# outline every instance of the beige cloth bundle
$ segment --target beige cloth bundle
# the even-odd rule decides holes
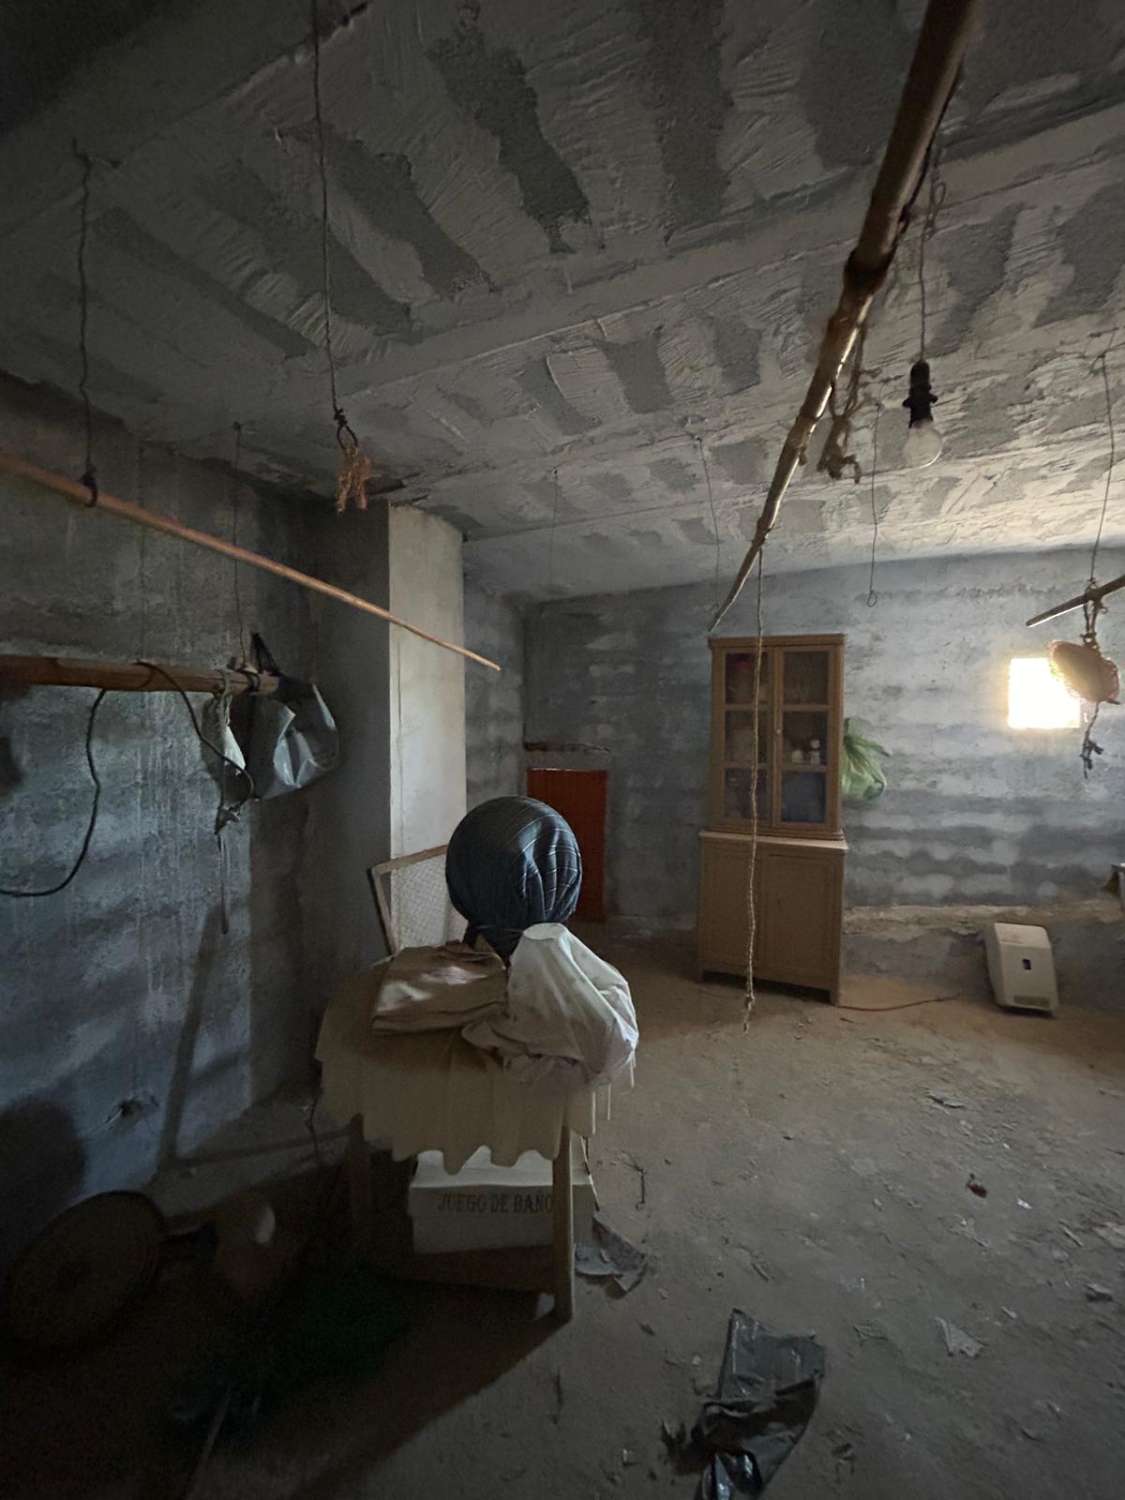
[[[371,1003],[370,1026],[374,1033],[391,1034],[461,1028],[466,1024],[499,1013],[505,1005],[506,975],[502,961],[492,952],[478,952],[464,943],[452,942],[442,946],[426,946],[403,949],[368,974],[378,984]]]

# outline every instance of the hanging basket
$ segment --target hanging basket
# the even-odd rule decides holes
[[[1119,675],[1117,665],[1102,654],[1096,645],[1055,640],[1048,646],[1048,658],[1053,673],[1073,695],[1090,704],[1118,703],[1120,691]]]

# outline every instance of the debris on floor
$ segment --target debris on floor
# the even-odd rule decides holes
[[[988,1197],[988,1190],[986,1186],[975,1178],[975,1176],[971,1175],[966,1183],[968,1190],[978,1197],[983,1198]]]
[[[1113,1223],[1108,1223],[1094,1228],[1094,1233],[1107,1244],[1116,1249],[1125,1250],[1125,1225]]]
[[[648,1264],[647,1255],[622,1237],[607,1224],[599,1213],[592,1216],[593,1243],[578,1243],[575,1248],[575,1266],[578,1274],[589,1279],[613,1280],[622,1294],[630,1292],[644,1277]]]
[[[390,1343],[404,1331],[407,1321],[401,1292],[363,1265],[308,1270],[299,1276],[265,1318],[227,1340],[227,1346],[179,1383],[168,1413],[174,1425],[189,1431],[204,1431],[214,1423],[216,1432],[245,1435],[265,1416],[321,1379],[363,1380],[374,1371]]]
[[[938,1091],[930,1091],[928,1097],[935,1103],[952,1110],[963,1109],[967,1107],[965,1102]]]
[[[694,1460],[703,1462],[697,1500],[729,1500],[732,1496],[760,1494],[803,1435],[815,1408],[825,1368],[824,1348],[811,1336],[791,1335],[776,1336],[739,1308],[730,1314],[726,1344],[716,1392],[705,1401],[688,1443],[684,1439],[684,1427],[662,1422],[662,1438],[669,1451],[683,1465]]]
[[[977,1358],[984,1345],[949,1320],[939,1317],[936,1320],[940,1327],[946,1344],[948,1354],[952,1356],[960,1354],[970,1358]]]
[[[1113,1290],[1098,1282],[1088,1282],[1085,1290],[1086,1300],[1090,1302],[1107,1302],[1115,1300]]]

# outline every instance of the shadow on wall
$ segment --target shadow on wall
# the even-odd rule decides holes
[[[315,1043],[315,995],[306,972],[303,914],[300,891],[308,823],[320,785],[311,786],[289,797],[265,801],[254,806],[249,855],[250,867],[248,892],[250,937],[249,1012],[250,1039],[249,1054],[251,1100],[266,1098],[286,1082],[302,1081],[311,1076]],[[302,1003],[279,1005],[279,997],[292,993],[297,975]]]
[[[0,1220],[0,1268],[6,1267],[23,1246],[52,1218],[80,1196],[86,1168],[86,1153],[69,1114],[57,1101],[41,1095],[30,1095],[0,1112],[0,1198],[4,1204]]]
[[[204,923],[191,988],[189,993],[168,1085],[166,1105],[161,1129],[158,1158],[160,1168],[176,1161],[193,1072],[194,1058],[203,1022],[207,999],[221,954],[222,924],[220,908],[214,907],[209,911]]]

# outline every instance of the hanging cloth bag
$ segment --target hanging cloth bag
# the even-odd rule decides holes
[[[243,731],[242,743],[247,767],[253,779],[256,797],[265,799],[287,794],[312,783],[335,768],[339,759],[339,736],[335,721],[316,685],[282,674],[261,636],[255,633],[252,638],[258,669],[279,677],[278,691],[270,695],[251,694],[248,730]]]

